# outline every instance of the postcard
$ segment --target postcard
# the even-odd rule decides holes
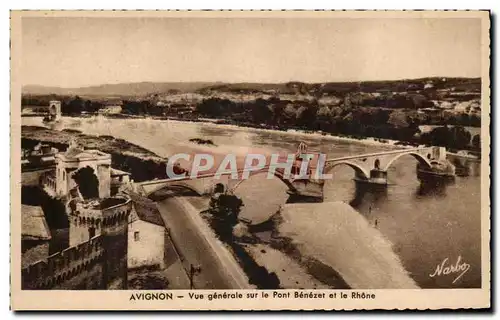
[[[13,310],[263,310],[482,309],[491,307],[490,256],[490,11],[11,11],[11,306]]]

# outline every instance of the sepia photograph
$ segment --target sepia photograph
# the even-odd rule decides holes
[[[322,297],[333,299],[345,292],[352,301],[375,298],[378,289],[393,289],[394,296],[414,291],[425,296],[427,289],[444,289],[439,294],[472,294],[488,306],[490,285],[490,205],[489,12],[302,12],[173,12],[11,11],[12,92],[11,96],[12,182],[11,226],[13,270],[20,293],[42,298],[51,291],[74,290],[63,297],[73,305],[85,306],[74,294],[91,290],[128,291],[121,303],[125,309],[129,300],[168,300],[219,299],[222,306],[242,303],[238,292],[249,289],[247,299],[266,296],[293,309],[294,299],[312,303]],[[40,305],[25,298],[22,306]],[[460,308],[472,303],[462,299]]]

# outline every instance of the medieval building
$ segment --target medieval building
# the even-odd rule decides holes
[[[38,261],[33,261],[33,251],[27,249],[38,248],[42,251],[44,242],[49,238],[49,234],[40,232],[26,240],[31,240],[30,247],[26,246],[24,253],[29,252],[30,256],[23,254],[22,289],[126,289],[127,283],[128,220],[133,204],[128,196],[117,194],[111,197],[111,156],[96,150],[85,150],[73,142],[68,150],[55,156],[55,170],[44,175],[41,180],[42,188],[52,190],[52,195],[65,204],[69,225],[69,247]],[[29,213],[23,216],[35,221],[41,221],[30,207]],[[23,225],[32,223],[23,219]]]
[[[165,224],[157,207],[153,201],[133,193],[129,192],[129,195],[133,203],[131,213],[129,216],[128,239],[128,268],[133,269],[145,267],[163,269],[166,265],[167,255],[166,249],[169,240]]]

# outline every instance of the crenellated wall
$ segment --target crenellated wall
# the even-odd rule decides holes
[[[132,206],[130,200],[124,198],[117,197],[113,198],[109,198],[105,201],[109,202],[100,205],[109,205],[109,207],[102,209],[93,207],[80,203],[76,203],[76,209],[71,213],[68,216],[70,224],[70,246],[74,246],[82,242],[88,241],[92,235],[89,232],[90,228],[94,230],[94,235],[103,234],[105,228],[109,230],[120,229],[120,226],[124,225]]]
[[[108,289],[126,289],[127,285],[127,266],[128,244],[128,217],[132,208],[132,203],[129,198],[125,203],[117,205],[102,210],[103,224],[102,230],[104,253],[104,268],[103,277]]]
[[[132,205],[130,199],[123,199],[119,202],[105,209],[95,209],[79,207],[81,215],[70,215],[70,225],[75,227],[71,229],[73,238],[77,228],[85,230],[90,226],[100,226],[96,230],[98,234],[89,239],[88,233],[79,241],[63,251],[54,254],[45,259],[28,266],[22,270],[22,289],[26,290],[39,289],[79,289],[83,290],[94,289],[125,289],[127,276],[128,218]]]
[[[103,260],[104,252],[103,241],[103,237],[98,235],[88,241],[61,251],[50,256],[45,260],[39,261],[27,267],[22,270],[22,289],[105,289],[105,284],[102,280]]]

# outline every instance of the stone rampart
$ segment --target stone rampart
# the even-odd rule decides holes
[[[102,259],[104,251],[103,246],[103,236],[97,235],[88,241],[61,251],[50,256],[47,259],[39,261],[23,269],[22,270],[22,289],[49,289],[57,287],[66,287],[65,283],[76,277],[88,272],[98,264],[102,264]],[[102,285],[100,282],[95,283],[96,288]]]

